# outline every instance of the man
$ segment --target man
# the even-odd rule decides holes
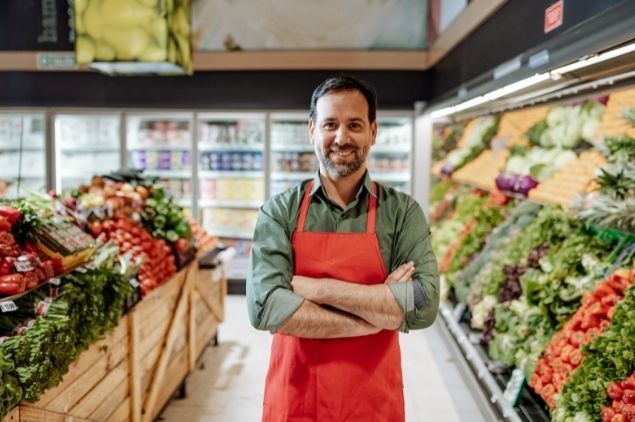
[[[274,333],[264,399],[263,421],[404,421],[403,389],[398,332],[428,327],[434,320],[438,309],[439,285],[437,264],[431,248],[429,227],[420,207],[410,196],[371,182],[364,160],[377,139],[376,94],[372,88],[357,79],[343,76],[326,80],[313,92],[308,129],[319,163],[319,171],[315,178],[272,198],[261,208],[254,236],[247,287],[249,317],[254,327]]]

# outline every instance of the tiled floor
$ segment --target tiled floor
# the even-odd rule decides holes
[[[216,347],[211,346],[204,352],[198,368],[187,379],[187,399],[173,399],[162,414],[162,420],[169,422],[192,422],[196,421],[225,422],[260,421],[262,399],[271,338],[268,332],[257,331],[250,326],[246,314],[245,296],[227,296],[226,307],[226,322],[221,325],[219,331],[220,344]],[[450,422],[455,421],[479,422],[484,420],[442,341],[433,328],[401,336],[407,422],[432,421]]]

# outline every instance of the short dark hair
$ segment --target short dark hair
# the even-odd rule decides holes
[[[377,100],[377,95],[375,90],[365,82],[352,76],[344,75],[332,77],[322,82],[314,91],[312,95],[310,109],[309,117],[315,122],[317,112],[316,108],[318,100],[323,96],[331,92],[337,91],[356,90],[360,92],[366,99],[368,106],[368,116],[370,124],[376,120]]]

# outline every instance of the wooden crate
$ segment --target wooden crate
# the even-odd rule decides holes
[[[124,316],[117,328],[87,350],[72,364],[62,383],[46,392],[37,403],[22,403],[4,418],[4,422],[31,421],[59,422],[66,421],[150,421],[155,418],[195,365],[198,358],[215,333],[218,325],[224,318],[224,299],[227,289],[224,273],[199,270],[196,260],[169,281],[152,292]]]

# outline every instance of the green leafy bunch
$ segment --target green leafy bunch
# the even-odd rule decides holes
[[[583,354],[583,361],[579,368],[572,375],[564,386],[561,395],[556,399],[557,406],[552,416],[556,421],[581,420],[601,420],[601,409],[611,403],[607,393],[607,388],[611,381],[621,381],[627,378],[635,369],[635,287],[631,287],[626,293],[624,300],[618,303],[610,325],[604,332],[582,348]]]
[[[160,185],[156,184],[151,187],[151,196],[147,199],[141,216],[144,227],[151,233],[153,237],[164,239],[170,243],[175,243],[179,238],[192,239],[192,234],[191,229],[184,216],[182,207],[174,203],[172,196]]]

